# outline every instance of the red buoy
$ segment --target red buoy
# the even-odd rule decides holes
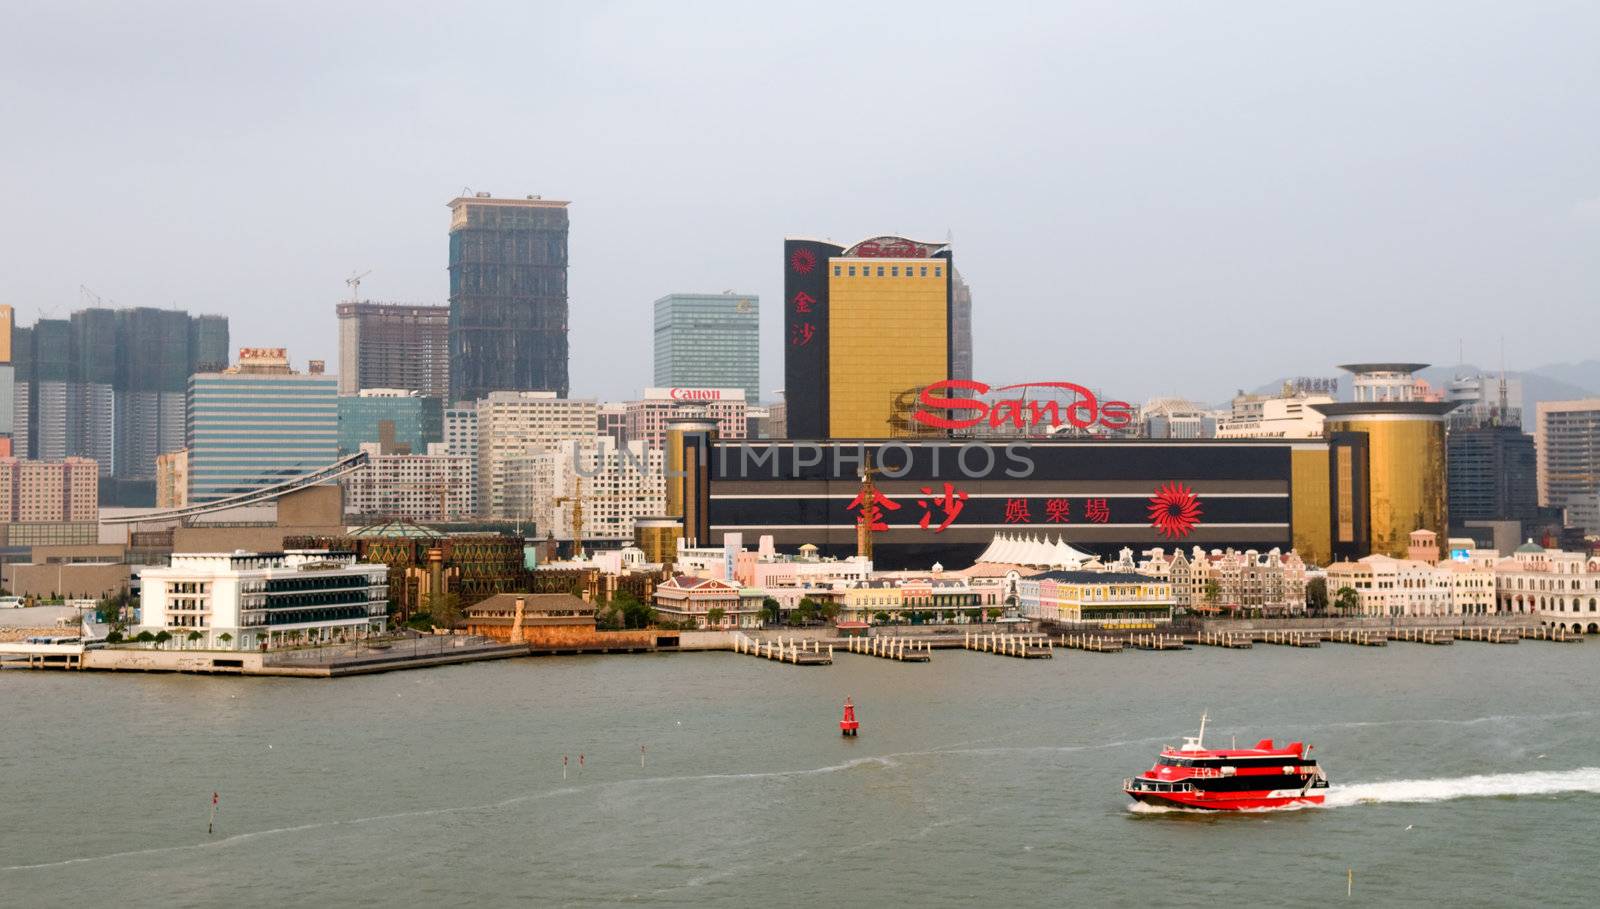
[[[840,723],[841,735],[854,738],[858,733],[859,724],[855,717],[854,708],[851,700],[847,697],[843,710],[843,717]]]

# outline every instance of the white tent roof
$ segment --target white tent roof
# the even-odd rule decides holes
[[[1093,555],[1076,549],[1058,535],[1053,543],[1046,537],[997,532],[984,552],[978,557],[977,562],[1069,570],[1079,568],[1083,563],[1096,559]]]

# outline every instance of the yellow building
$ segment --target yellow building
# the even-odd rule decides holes
[[[903,598],[901,589],[890,580],[867,580],[854,583],[845,588],[840,619],[854,621],[870,621],[879,612],[895,616],[902,608]]]
[[[897,434],[891,418],[897,395],[949,378],[949,267],[945,259],[901,259],[841,257],[829,261],[830,338],[828,352],[830,436],[880,438]]]
[[[953,335],[956,277],[949,245],[883,235],[847,247],[822,240],[790,238],[785,241],[785,406],[788,438],[886,438],[912,435],[907,405],[923,387],[949,379],[959,339]]]

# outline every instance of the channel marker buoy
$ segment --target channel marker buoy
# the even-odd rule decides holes
[[[854,737],[858,735],[859,724],[855,716],[854,708],[851,699],[847,697],[843,709],[843,717],[840,722],[841,735],[848,737]]]

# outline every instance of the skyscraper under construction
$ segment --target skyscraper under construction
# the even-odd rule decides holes
[[[13,393],[15,451],[20,458],[57,459],[77,455],[97,460],[102,479],[102,500],[110,504],[153,504],[156,456],[184,447],[185,389],[191,373],[227,366],[228,326],[225,316],[192,316],[180,311],[145,308],[122,309],[90,308],[74,312],[69,319],[39,319],[34,326],[14,330],[15,383]]]
[[[451,399],[478,400],[492,391],[552,391],[564,398],[569,392],[567,267],[568,257],[568,202],[548,200],[531,195],[523,199],[499,199],[480,193],[451,200],[449,330]]]

